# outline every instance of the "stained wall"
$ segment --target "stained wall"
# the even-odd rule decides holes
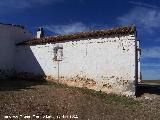
[[[79,39],[70,41],[66,41],[59,43],[49,43],[41,45],[33,45],[17,46],[16,51],[16,60],[15,64],[16,72],[23,77],[31,77],[31,76],[35,78],[39,76],[39,78],[43,78],[49,80],[67,84],[73,86],[82,87],[86,87],[92,89],[104,91],[108,93],[122,94],[127,95],[134,95],[135,91],[135,36],[130,34],[131,35],[120,36],[116,36],[101,38]],[[55,56],[55,48],[58,47],[63,48],[59,54],[62,59],[61,61],[56,61]]]

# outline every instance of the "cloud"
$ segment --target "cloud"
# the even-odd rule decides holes
[[[160,80],[160,73],[159,75],[160,71],[160,63],[142,63],[141,65],[142,79],[151,80]]]
[[[159,9],[160,7],[157,7],[157,6],[146,3],[134,1],[129,1],[129,3],[134,5],[144,7],[156,9]]]
[[[151,48],[146,48],[142,50],[142,58],[156,58],[160,59],[160,47],[153,47]]]
[[[154,42],[155,41],[156,42],[160,42],[160,38],[155,38]]]
[[[158,42],[160,41],[159,36],[157,33],[159,31],[160,25],[160,8],[156,6],[140,2],[138,2],[130,1],[129,3],[135,6],[132,8],[123,15],[118,17],[117,20],[118,24],[121,25],[136,25],[138,29],[138,33],[142,38],[145,41],[150,39],[153,40],[151,44],[152,45],[154,45],[154,42]],[[160,56],[160,47],[158,46],[151,46],[153,47],[143,48],[142,51],[142,58],[141,62],[142,62],[141,66],[142,76],[143,79],[160,79],[160,62],[159,64]],[[153,64],[153,60],[157,62]],[[145,63],[145,61],[148,61],[148,63]]]
[[[159,75],[160,71],[160,63],[143,63],[143,61],[141,65],[142,79],[151,80],[158,80],[159,79],[160,81],[160,73]]]
[[[53,33],[58,34],[67,34],[81,32],[89,31],[91,28],[84,24],[80,22],[78,22],[74,23],[65,25],[45,25],[44,28],[45,28]]]
[[[43,6],[48,5],[54,2],[64,1],[62,0],[0,0],[0,14],[2,14],[6,13],[10,11],[12,12],[17,10],[20,9],[26,9],[31,8],[37,6]]]
[[[142,69],[142,79],[149,80],[160,80],[160,76],[159,72],[160,74],[160,69],[150,68],[148,69]]]
[[[119,24],[122,25],[126,24],[129,25],[136,25],[138,28],[139,29],[143,31],[152,32],[154,31],[152,30],[160,27],[160,10],[158,9],[149,8],[145,7],[141,7],[137,6],[139,7],[136,6],[127,13],[122,16],[117,18]]]
[[[160,68],[160,63],[142,63],[141,66],[144,67],[156,67]]]

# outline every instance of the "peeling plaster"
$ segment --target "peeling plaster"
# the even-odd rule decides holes
[[[126,36],[110,37],[86,39],[74,41],[69,41],[58,43],[63,46],[63,57],[62,61],[56,62],[58,61],[53,61],[54,54],[53,53],[53,48],[57,45],[53,43],[45,45],[39,45],[25,46],[21,48],[17,48],[18,53],[17,56],[20,56],[16,64],[16,69],[17,73],[21,73],[22,79],[28,76],[28,77],[32,79],[40,78],[51,81],[58,82],[69,85],[79,87],[85,87],[99,91],[103,91],[107,93],[121,94],[126,95],[134,95],[135,91],[135,85],[134,87],[135,79],[135,37],[130,35]],[[32,63],[32,67],[26,66]],[[30,59],[31,55],[36,58]],[[24,63],[24,67],[20,65]],[[35,59],[34,63],[31,62]],[[26,74],[31,72],[31,74]],[[59,80],[57,79],[59,75]],[[28,47],[28,50],[25,48]],[[25,50],[25,55],[24,53]]]

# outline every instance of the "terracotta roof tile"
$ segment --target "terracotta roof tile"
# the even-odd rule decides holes
[[[35,38],[31,40],[26,41],[16,44],[17,45],[34,45],[39,44],[52,43],[61,42],[74,40],[78,39],[91,38],[106,37],[112,36],[119,35],[134,34],[136,31],[136,27],[134,26],[124,26],[126,27],[111,28],[113,29],[100,30],[88,32],[84,32],[72,34],[66,35],[53,36],[41,38]]]

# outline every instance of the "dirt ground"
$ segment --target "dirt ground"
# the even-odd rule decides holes
[[[75,120],[73,119],[82,120],[160,120],[160,95],[149,94],[145,94],[138,98],[133,99],[131,98],[123,97],[112,95],[108,95],[104,93],[100,92],[96,92],[92,90],[88,90],[84,88],[80,88],[68,87],[67,86],[53,83],[42,82],[20,81],[14,80],[10,81],[9,79],[4,81],[0,81],[0,120],[27,120],[25,119],[32,120],[42,120],[46,119],[57,120]]]

